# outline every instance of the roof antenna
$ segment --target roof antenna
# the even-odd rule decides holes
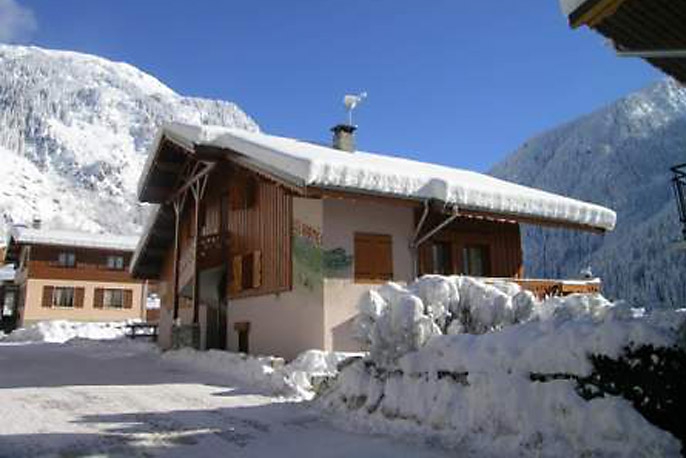
[[[344,102],[348,115],[348,125],[353,127],[352,116],[352,112],[363,100],[367,98],[367,92],[362,92],[361,94],[355,95],[348,94],[344,96]]]

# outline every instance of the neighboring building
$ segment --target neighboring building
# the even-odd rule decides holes
[[[334,143],[347,151],[291,139],[227,128],[174,124],[165,126],[154,143],[139,185],[139,200],[159,204],[140,241],[130,269],[136,278],[158,279],[161,304],[160,343],[163,347],[190,344],[205,348],[227,348],[234,351],[279,355],[289,358],[308,348],[358,350],[351,331],[358,301],[370,289],[389,280],[408,283],[418,275],[433,273],[515,278],[523,277],[520,223],[559,226],[602,233],[615,227],[615,213],[605,208],[511,183],[482,174],[393,157],[354,151],[353,126],[336,126]],[[559,283],[536,281],[536,288],[560,287]],[[575,283],[578,289],[597,289],[598,283]]]
[[[15,284],[18,289],[17,316],[19,327],[38,321],[60,319],[79,321],[113,321],[145,318],[145,282],[133,278],[128,271],[129,265],[138,237],[133,237],[38,229],[15,226],[10,231],[5,260],[14,264],[16,268]]]
[[[18,288],[14,282],[15,276],[15,270],[13,264],[4,265],[0,264],[0,331],[5,332],[9,332],[15,328],[16,322],[16,311],[18,292]],[[0,253],[4,254],[4,247],[0,247]]]

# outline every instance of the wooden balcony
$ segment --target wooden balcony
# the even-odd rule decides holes
[[[136,282],[126,269],[116,270],[107,268],[107,266],[102,264],[98,264],[77,262],[75,266],[71,267],[60,266],[57,262],[52,261],[30,260],[27,267],[26,272],[28,278],[45,279],[85,281],[122,282]]]
[[[228,236],[224,233],[218,233],[207,235],[201,235],[198,240],[197,251],[196,256],[195,238],[188,239],[182,248],[181,254],[179,258],[179,290],[183,289],[193,278],[195,274],[196,262],[198,271],[219,267],[223,265],[227,262],[229,257],[228,250]]]
[[[531,291],[537,298],[542,299],[555,296],[566,296],[571,294],[582,293],[588,294],[593,293],[600,293],[602,284],[601,280],[597,278],[586,280],[567,280],[545,279],[495,278],[488,278],[484,280],[488,283],[497,280],[509,281],[519,284],[525,290]]]
[[[228,235],[225,233],[216,233],[202,236],[200,236],[198,244],[198,257],[197,255],[198,269],[201,270],[210,269],[222,266],[228,261],[229,257]]]

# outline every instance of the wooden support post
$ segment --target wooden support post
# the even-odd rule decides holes
[[[194,182],[190,189],[194,198],[194,223],[195,231],[193,243],[194,243],[193,280],[192,302],[193,304],[193,324],[199,324],[199,284],[198,255],[200,226],[199,221],[199,215],[200,199],[198,182]]]
[[[195,180],[190,188],[193,196],[195,205],[194,218],[195,231],[194,244],[194,261],[193,300],[193,324],[199,324],[199,309],[200,287],[198,263],[200,228],[200,204],[206,187],[208,175],[206,174]]]
[[[173,203],[173,207],[175,216],[174,247],[174,259],[173,304],[173,319],[175,322],[178,318],[179,312],[179,299],[178,295],[179,281],[179,267],[180,245],[180,235],[179,237],[180,219],[182,210],[180,200],[180,198],[176,198]]]

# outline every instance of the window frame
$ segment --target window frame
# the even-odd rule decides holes
[[[103,288],[102,308],[109,309],[115,309],[119,310],[125,308],[125,298],[124,289],[118,288]],[[120,299],[120,305],[113,305],[112,302],[116,296],[117,298],[116,293]]]
[[[76,268],[76,253],[73,251],[59,251],[57,258],[57,266],[64,268]]]
[[[453,275],[455,272],[454,264],[453,243],[449,241],[441,240],[437,240],[431,242],[431,270],[432,274],[443,275]],[[437,259],[438,247],[442,247],[443,253],[443,259]]]
[[[54,286],[52,292],[51,308],[68,309],[76,309],[76,288],[69,286]],[[67,291],[71,291],[70,301],[63,301],[65,302],[69,302],[72,304],[68,305],[61,304],[64,295]]]
[[[478,277],[489,277],[491,274],[491,261],[490,257],[491,253],[490,245],[483,243],[470,243],[464,245],[462,249],[462,269],[464,275]],[[471,253],[475,252],[477,249],[481,256],[481,273],[475,273],[471,271],[472,263],[472,258]]]
[[[114,270],[118,271],[125,270],[125,261],[123,255],[108,255],[106,259],[106,266],[108,270]]]

